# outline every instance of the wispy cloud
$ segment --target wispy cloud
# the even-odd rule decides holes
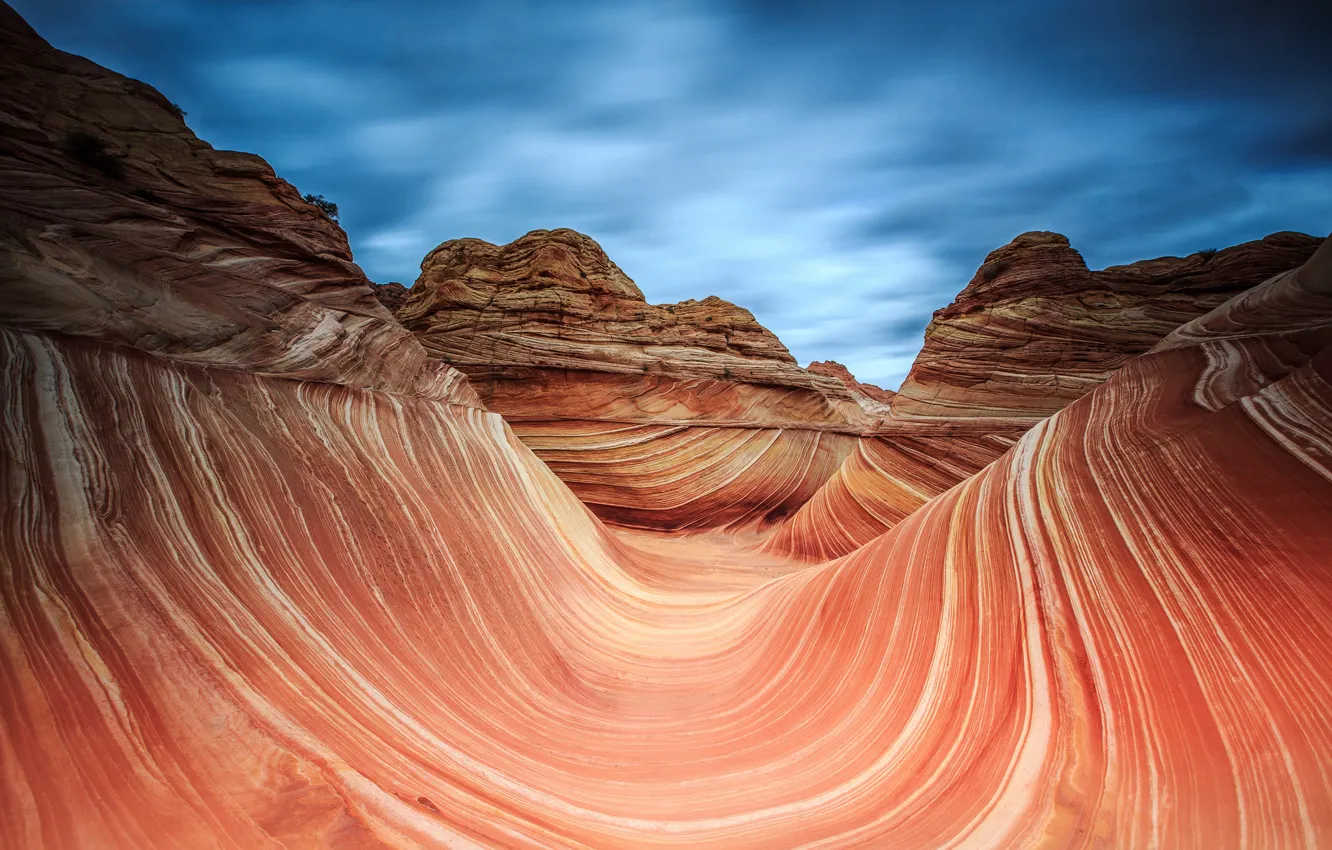
[[[931,312],[951,300],[989,250],[1030,228],[1064,231],[1094,266],[1230,244],[1281,229],[1327,230],[1332,219],[1332,65],[1318,35],[1332,30],[1324,4],[1287,0],[1262,9],[1235,0],[1058,4],[1048,0],[995,4],[974,0],[927,4],[760,2],[377,3],[340,5],[337,15],[312,0],[256,4],[194,0],[140,4],[18,1],[15,6],[56,44],[153,83],[189,110],[191,126],[214,144],[259,152],[298,187],[336,199],[358,259],[373,279],[413,281],[421,256],[445,239],[468,235],[506,242],[533,228],[569,226],[594,236],[655,302],[719,295],[749,308],[803,360],[837,358],[863,379],[895,387],[910,365]]]

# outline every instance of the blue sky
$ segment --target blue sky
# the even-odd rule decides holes
[[[1276,0],[1272,3],[1012,0],[942,0],[934,3],[659,0],[655,2],[334,2],[307,0],[18,0],[12,4],[53,44],[154,85],[187,110],[189,126],[215,146],[257,152],[299,188],[337,201],[357,259],[373,280],[412,282],[425,253],[443,240],[467,235],[504,243],[534,228],[572,227],[595,237],[655,304],[716,294],[752,310],[801,360],[838,359],[863,379],[896,388],[916,353],[932,311],[948,303],[990,250],[1028,229],[1066,233],[1093,267],[1223,246],[1282,230],[1332,230],[1332,10],[1323,2]]]

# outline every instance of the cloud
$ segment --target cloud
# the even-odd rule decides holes
[[[313,0],[255,3],[171,0],[148,4],[21,0],[14,5],[53,43],[154,84],[187,109],[192,127],[216,145],[259,152],[296,185],[337,201],[358,260],[373,279],[413,281],[423,254],[445,239],[471,235],[503,243],[533,228],[573,227],[594,236],[655,303],[717,295],[751,309],[803,361],[837,358],[861,378],[894,388],[908,369],[933,310],[949,302],[989,251],[1027,229],[1065,232],[1094,267],[1231,244],[1282,229],[1327,230],[1332,185],[1332,57],[1317,36],[1332,24],[1326,4],[1294,0],[1160,3],[948,0],[932,4],[766,0],[724,2],[545,2],[340,4],[337,15]]]

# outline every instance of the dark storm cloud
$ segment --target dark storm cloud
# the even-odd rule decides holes
[[[595,236],[655,302],[717,294],[751,309],[801,360],[840,359],[860,377],[895,387],[912,360],[932,311],[949,302],[989,251],[1027,229],[1065,232],[1094,267],[1231,244],[1285,228],[1325,232],[1332,220],[1332,72],[1332,6],[1313,2],[1012,2],[563,2],[303,2],[20,0],[16,6],[52,43],[154,84],[188,111],[191,127],[215,145],[259,152],[295,185],[337,201],[358,259],[373,279],[412,281],[420,258],[441,240],[467,235],[505,242],[534,227],[570,226]]]

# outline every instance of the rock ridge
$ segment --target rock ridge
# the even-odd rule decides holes
[[[0,281],[8,296],[0,302],[0,321],[15,327],[87,337],[194,364],[426,396],[472,406],[481,404],[460,374],[436,361],[378,302],[353,258],[344,232],[256,155],[214,149],[190,132],[179,109],[155,89],[50,46],[7,6],[0,9],[0,214]]]

